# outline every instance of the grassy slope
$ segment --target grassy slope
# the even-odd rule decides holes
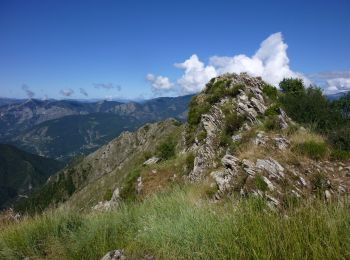
[[[43,215],[3,228],[0,235],[0,257],[7,259],[29,257],[35,257],[47,259],[99,259],[109,250],[123,248],[130,259],[139,259],[145,254],[152,254],[158,259],[299,259],[307,258],[322,259],[348,259],[350,242],[348,231],[350,227],[349,202],[329,205],[322,203],[305,204],[281,213],[268,210],[260,200],[252,199],[232,202],[228,201],[216,204],[208,203],[204,195],[206,191],[203,185],[178,188],[149,197],[141,203],[130,203],[122,205],[117,211],[107,213],[83,215],[68,211],[48,212]]]

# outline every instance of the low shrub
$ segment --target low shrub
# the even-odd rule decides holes
[[[327,153],[327,147],[325,143],[313,141],[311,141],[313,140],[302,143],[296,145],[296,150],[302,154],[303,155],[305,155],[315,160],[319,160],[325,157]]]
[[[277,104],[273,104],[275,105],[272,105],[266,109],[265,114],[265,116],[274,116],[279,114],[280,106]]]
[[[268,131],[272,131],[279,130],[280,128],[279,122],[278,121],[278,117],[275,115],[271,115],[273,116],[268,116],[265,120],[264,124],[264,128]]]
[[[334,150],[331,150],[330,158],[333,160],[337,160],[341,161],[350,159],[350,152],[348,151],[341,150],[337,149],[332,149]]]
[[[205,130],[201,130],[198,134],[197,136],[198,142],[201,142],[205,140],[207,136],[207,132]]]
[[[169,136],[157,146],[156,151],[157,156],[162,159],[165,160],[167,160],[175,156],[175,153],[176,143],[175,139],[170,136]]]
[[[277,88],[271,85],[267,84],[266,83],[263,87],[263,90],[262,90],[264,94],[272,100],[276,100],[278,96],[278,92]]]

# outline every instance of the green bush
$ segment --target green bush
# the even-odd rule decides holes
[[[330,131],[329,130],[328,137],[329,139],[332,144],[335,148],[337,150],[342,150],[350,152],[350,124],[343,126],[338,128],[338,127]]]
[[[279,86],[283,92],[295,95],[296,96],[302,95],[305,92],[305,88],[302,79],[286,78],[279,83]]]
[[[272,105],[266,109],[265,114],[265,116],[274,116],[279,114],[280,106],[277,104],[273,104],[275,105]]]
[[[264,94],[272,100],[276,100],[278,96],[278,92],[277,88],[271,85],[267,84],[266,83],[263,87],[263,90],[262,90]]]
[[[196,95],[195,97],[193,97],[189,105],[188,118],[188,122],[190,126],[197,126],[199,123],[201,119],[202,114],[203,114],[207,113],[210,109],[211,105],[205,102],[199,103],[198,103]]]
[[[156,151],[157,156],[164,160],[167,160],[175,156],[176,141],[174,137],[169,136],[157,146]]]
[[[319,160],[325,157],[327,153],[327,147],[325,143],[313,141],[309,141],[299,144],[297,144],[296,147],[297,151],[304,155],[305,155],[315,160]]]

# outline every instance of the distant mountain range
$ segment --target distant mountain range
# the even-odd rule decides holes
[[[126,103],[115,101],[99,101],[91,102],[72,100],[39,100],[35,99],[23,100],[18,100],[0,99],[0,142],[14,145],[28,152],[34,153],[43,156],[67,161],[78,154],[85,154],[90,153],[117,136],[123,131],[127,130],[132,131],[144,124],[148,122],[153,122],[172,117],[182,121],[186,119],[187,107],[193,95],[188,95],[173,98],[165,97],[138,102],[131,101]]]
[[[59,170],[64,166],[64,163],[59,161],[42,157],[22,151],[13,146],[9,145],[0,144],[0,209],[6,206],[8,202],[20,196],[24,196],[37,188],[46,182],[47,178]]]

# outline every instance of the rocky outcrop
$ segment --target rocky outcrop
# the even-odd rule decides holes
[[[147,160],[142,164],[144,165],[148,165],[155,164],[160,161],[160,158],[153,156],[155,157],[152,157]]]
[[[92,207],[92,210],[97,211],[108,211],[114,209],[118,206],[120,199],[120,195],[119,188],[116,188],[113,193],[111,199],[108,201],[100,201],[99,203]]]
[[[240,89],[236,97],[232,97],[230,98],[224,97],[214,105],[212,107],[208,113],[202,115],[200,125],[206,132],[206,138],[204,143],[196,143],[190,148],[195,152],[196,156],[194,162],[194,167],[189,176],[191,181],[197,181],[201,179],[204,171],[209,168],[215,166],[213,163],[215,157],[217,156],[220,149],[217,145],[217,138],[222,130],[223,123],[225,116],[222,110],[223,105],[230,104],[235,108],[237,113],[244,118],[245,118],[246,122],[242,128],[242,131],[250,128],[250,125],[260,123],[258,116],[264,114],[267,108],[263,97],[262,88],[265,83],[259,78],[251,77],[244,73],[238,74],[226,74],[218,77],[211,83],[214,84],[218,81],[225,81],[229,82],[228,89],[232,89],[240,85],[244,86],[244,89]],[[240,132],[232,136],[233,141],[237,143],[241,138]],[[206,88],[213,87],[209,83]]]

